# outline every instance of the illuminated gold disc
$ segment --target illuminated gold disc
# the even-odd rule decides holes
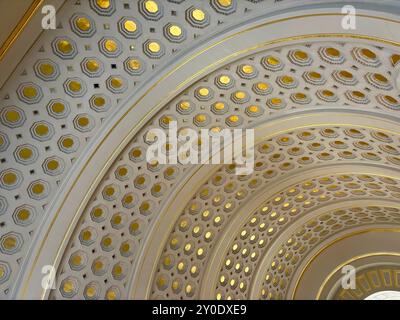
[[[179,26],[175,25],[173,25],[169,27],[169,30],[168,28],[170,34],[176,37],[177,37],[181,36],[182,32],[182,30]]]
[[[96,3],[99,7],[103,9],[107,9],[109,8],[111,4],[110,5],[110,0],[96,0]]]
[[[150,13],[157,13],[159,9],[158,6],[157,2],[156,2],[152,0],[149,0],[145,2],[145,7],[146,11],[148,11]]]
[[[108,52],[113,52],[117,51],[118,47],[116,42],[110,39],[106,40],[104,44],[105,48]]]
[[[197,21],[203,21],[205,18],[205,14],[202,10],[198,9],[194,9],[196,10],[193,10],[191,14],[193,18]]]
[[[152,52],[154,53],[158,53],[160,50],[161,49],[160,45],[156,42],[150,42],[148,45],[148,49]]]
[[[81,17],[76,20],[76,25],[78,29],[82,31],[86,31],[90,30],[91,25],[90,20],[85,17]]]
[[[131,20],[126,20],[124,23],[124,29],[129,32],[135,32],[137,30],[137,26],[135,22]]]

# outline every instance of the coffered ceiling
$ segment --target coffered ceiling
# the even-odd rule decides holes
[[[342,7],[350,1],[337,1],[135,0],[83,0],[15,4],[1,29],[3,46],[18,25],[22,28],[0,62],[2,78],[0,117],[0,298],[9,299],[362,299],[379,290],[398,290],[398,235],[400,219],[400,143],[399,110],[400,8],[397,1],[351,1],[357,9],[357,29],[344,29]],[[235,164],[201,165],[146,162],[146,151],[155,141],[150,129],[168,130],[175,121],[179,131],[209,129],[210,136],[224,129],[255,129],[254,172],[236,176]],[[339,268],[347,262],[357,267],[359,291],[349,292],[339,289]],[[57,29],[44,31],[39,27],[42,5],[53,3],[57,7]],[[43,287],[43,270],[54,270],[54,287]],[[15,22],[25,18],[33,10],[25,26]],[[196,141],[195,148],[201,150],[203,141]],[[171,152],[166,144],[161,152]]]

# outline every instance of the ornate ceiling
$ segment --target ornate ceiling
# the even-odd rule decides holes
[[[399,61],[400,57],[399,6],[396,1],[383,1],[379,7],[372,1],[353,1],[358,13],[356,30],[346,30],[341,26],[343,1],[328,1],[142,0],[83,0],[65,2],[57,12],[57,29],[42,32],[0,90],[0,299],[363,299],[378,291],[400,288],[399,257],[400,192]],[[154,138],[148,132],[153,128],[168,129],[172,121],[177,121],[179,131],[209,129],[216,134],[223,129],[254,129],[256,142],[254,171],[247,175],[236,175],[234,164],[195,165],[147,163],[145,155]],[[340,287],[340,266],[355,265],[357,272],[357,290],[345,290]],[[53,291],[42,287],[45,266],[54,266],[56,274]],[[201,149],[202,141],[197,141],[196,148]]]

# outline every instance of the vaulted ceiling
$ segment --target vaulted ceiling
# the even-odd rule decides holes
[[[400,52],[399,5],[396,1],[338,1],[138,0],[83,0],[79,1],[40,1],[13,8],[16,17],[28,19],[22,24],[7,23],[2,31],[0,130],[0,298],[7,299],[363,299],[378,291],[399,289],[400,186],[399,67]],[[204,165],[164,164],[146,161],[146,151],[153,142],[150,129],[168,129],[175,120],[179,131],[209,129],[211,134],[226,129],[255,129],[254,172],[237,176],[234,164]],[[40,30],[41,6],[56,5],[56,30]],[[340,286],[343,267],[350,264],[357,270],[357,289],[347,290]],[[356,9],[356,29],[343,28],[343,4],[352,4]],[[49,266],[55,269],[54,288],[42,287]],[[15,36],[9,48],[5,49],[6,39]]]

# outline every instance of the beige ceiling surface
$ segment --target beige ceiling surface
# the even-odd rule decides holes
[[[2,46],[19,22],[23,17],[25,13],[34,2],[34,0],[18,0],[14,1],[4,0],[0,0],[0,46]]]

